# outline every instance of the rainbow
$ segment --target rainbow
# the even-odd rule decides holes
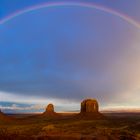
[[[8,16],[1,20],[0,19],[0,24],[3,24],[25,13],[27,13],[34,10],[38,10],[44,8],[56,7],[65,6],[76,6],[83,7],[92,8],[103,11],[118,17],[122,19],[136,27],[140,29],[140,23],[130,17],[129,16],[114,10],[110,8],[104,7],[104,6],[91,3],[77,2],[58,2],[56,3],[45,3],[38,5],[30,7],[26,9],[24,9],[20,11],[18,11]]]

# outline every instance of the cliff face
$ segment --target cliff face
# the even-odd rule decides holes
[[[46,113],[54,113],[54,105],[53,104],[49,104],[46,109]]]
[[[54,111],[54,105],[52,104],[48,104],[48,106],[47,106],[45,111],[42,115],[48,118],[56,118],[60,116],[59,114]]]
[[[99,105],[97,101],[98,100],[92,99],[86,99],[82,101],[81,104],[81,111],[78,115],[78,117],[82,118],[83,119],[97,119],[104,118],[104,117],[99,111]]]
[[[13,118],[6,115],[0,110],[0,121],[5,122],[9,122],[15,119],[13,119]]]
[[[88,112],[91,113],[89,112],[93,113],[97,113],[99,109],[98,104],[98,102],[94,99],[86,99],[82,101],[81,104],[81,113],[85,113]]]

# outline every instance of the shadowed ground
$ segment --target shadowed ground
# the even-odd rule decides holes
[[[108,114],[110,113],[103,114],[107,117],[101,119],[89,120],[81,118],[81,119],[74,117],[78,115],[75,113],[59,113],[57,118],[48,118],[48,117],[41,114],[15,114],[9,116],[16,119],[11,119],[8,123],[0,120],[0,140],[30,140],[34,139],[41,140],[56,140],[54,139],[61,140],[109,140],[107,139],[114,140],[139,140],[140,138],[140,114],[138,113],[117,113],[119,114],[112,113]]]

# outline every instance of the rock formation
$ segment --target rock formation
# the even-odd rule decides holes
[[[9,122],[15,119],[13,119],[13,118],[6,115],[0,110],[0,121],[5,122]]]
[[[87,99],[81,102],[81,113],[87,113],[85,112],[94,113],[98,113],[99,107],[98,106],[98,102],[94,99]]]
[[[54,105],[53,104],[49,104],[46,108],[46,113],[54,113]]]
[[[85,119],[101,119],[105,117],[99,112],[99,105],[97,101],[98,100],[92,99],[86,99],[82,101],[81,104],[81,109],[80,113],[66,116],[59,113],[56,113],[54,110],[54,105],[52,104],[48,104],[48,107],[47,105],[45,112],[40,116],[43,116],[50,119],[55,118],[53,119],[58,118],[70,118]]]
[[[0,117],[2,117],[6,116],[1,110],[0,108]]]
[[[81,104],[81,110],[80,114],[77,115],[81,118],[88,119],[99,119],[104,117],[99,111],[99,105],[97,101],[98,100],[92,99],[86,99],[82,101]]]
[[[45,113],[44,111],[43,116],[45,116],[49,118],[55,118],[59,116],[54,110],[54,105],[52,104],[48,104],[48,106],[46,108]]]

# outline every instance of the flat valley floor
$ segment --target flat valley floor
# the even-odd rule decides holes
[[[50,118],[43,116],[40,114],[17,114],[9,115],[10,119],[5,119],[5,121],[0,121],[0,140],[140,140],[140,113],[105,113],[102,115],[107,116],[103,119],[98,120],[78,119],[74,117],[77,114],[69,113],[61,113],[59,114],[63,117],[59,118]]]

